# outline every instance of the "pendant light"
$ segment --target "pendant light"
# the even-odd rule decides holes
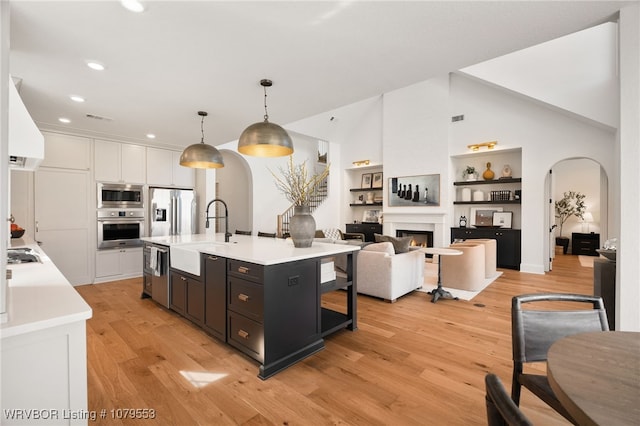
[[[203,111],[198,111],[197,115],[201,116],[201,130],[202,138],[200,143],[192,144],[185,149],[181,155],[180,160],[180,165],[187,167],[204,169],[209,168],[220,168],[225,167],[221,153],[214,147],[204,143],[204,137],[203,122],[208,113]]]
[[[268,122],[267,104],[266,99],[267,97],[266,88],[272,86],[272,80],[264,79],[259,82],[264,89],[265,105],[264,103],[265,110],[264,121],[252,124],[243,131],[239,139],[238,146],[238,151],[242,154],[261,157],[277,157],[290,155],[294,152],[292,140],[286,131],[281,126]]]

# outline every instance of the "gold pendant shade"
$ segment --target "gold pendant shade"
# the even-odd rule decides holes
[[[252,124],[243,131],[239,139],[238,150],[242,154],[261,157],[274,157],[287,156],[292,154],[294,150],[292,140],[286,131],[279,125],[265,121]]]
[[[225,167],[221,153],[214,147],[204,143],[204,134],[203,127],[204,117],[208,116],[207,112],[199,111],[198,114],[201,118],[201,128],[202,138],[200,143],[190,145],[182,152],[179,164],[184,167],[205,169],[210,168],[220,168]]]
[[[243,131],[238,142],[238,151],[242,154],[260,157],[278,157],[291,155],[294,151],[292,140],[286,131],[280,126],[268,121],[267,103],[266,100],[267,97],[266,88],[272,86],[272,80],[264,79],[259,82],[264,89],[264,106],[265,110],[264,121],[252,124]]]
[[[224,167],[224,164],[221,153],[214,147],[203,142],[190,145],[182,152],[180,159],[180,165],[192,168],[220,168]]]

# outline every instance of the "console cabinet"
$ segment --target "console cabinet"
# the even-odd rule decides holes
[[[595,233],[572,233],[571,254],[577,255],[600,256],[596,251],[599,247],[600,241],[600,235]]]
[[[456,239],[495,239],[497,242],[497,266],[503,268],[514,269],[519,270],[521,259],[521,231],[518,229],[509,229],[455,228],[451,228],[451,243]]]
[[[374,242],[374,234],[382,234],[383,224],[367,223],[347,223],[344,230],[348,233],[360,233],[364,234],[365,238],[365,242]]]

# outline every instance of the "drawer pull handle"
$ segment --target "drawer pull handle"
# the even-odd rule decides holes
[[[240,301],[244,302],[248,302],[250,298],[248,295],[240,293],[238,296],[237,296]]]
[[[211,260],[218,260],[218,257],[216,256],[208,256],[208,259]]]
[[[236,333],[240,336],[240,337],[244,339],[248,339],[249,337],[249,333],[241,329]]]
[[[182,281],[186,281],[187,279],[186,278],[181,276],[180,278]]]
[[[242,266],[238,267],[238,272],[245,274],[248,274],[249,272],[249,268],[247,267]]]

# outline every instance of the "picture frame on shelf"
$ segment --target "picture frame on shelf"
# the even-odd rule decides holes
[[[512,224],[513,212],[509,211],[500,212],[494,211],[493,213],[492,222],[493,226],[510,229],[512,228]]]
[[[379,223],[379,219],[381,211],[382,210],[375,209],[371,209],[373,210],[365,210],[363,213],[363,217],[362,222],[365,223]]]
[[[381,189],[383,186],[383,172],[372,173],[372,183],[371,188],[376,189]]]
[[[430,174],[428,175],[421,175],[389,178],[388,185],[389,194],[388,195],[388,205],[402,207],[429,207],[440,206],[440,174]],[[412,194],[407,194],[410,190]]]
[[[470,210],[470,225],[474,227],[494,227],[493,222],[493,216],[494,212],[502,212],[504,207],[478,208],[473,208],[473,206]]]
[[[362,173],[361,184],[361,188],[364,189],[369,189],[371,188],[372,180],[372,173],[364,173],[363,175]]]

